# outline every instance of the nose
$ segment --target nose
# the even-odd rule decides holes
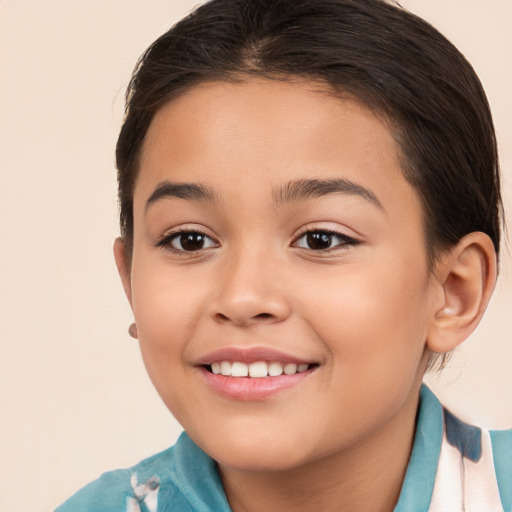
[[[286,319],[290,313],[290,305],[284,292],[278,270],[278,265],[271,262],[269,258],[256,254],[250,254],[245,253],[231,258],[224,263],[224,268],[219,274],[215,284],[217,289],[214,299],[211,303],[211,311],[215,321],[243,327],[255,324],[280,322]]]

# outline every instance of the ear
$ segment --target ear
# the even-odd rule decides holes
[[[128,260],[127,250],[125,241],[119,237],[115,239],[113,248],[115,261],[122,283],[126,295],[131,306],[132,304],[131,277],[131,266]]]
[[[441,290],[441,299],[435,306],[434,317],[428,332],[427,345],[430,350],[437,353],[447,353],[454,349],[468,337],[476,328],[484,313],[493,291],[496,280],[497,270],[497,259],[492,241],[486,234],[479,232],[473,232],[462,238],[458,244],[440,257],[434,273]]]

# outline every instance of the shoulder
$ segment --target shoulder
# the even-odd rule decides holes
[[[173,505],[178,506],[185,512],[192,511],[185,498],[179,491],[168,474],[169,470],[168,464],[173,460],[174,446],[167,450],[144,460],[129,469],[120,469],[107,472],[80,490],[59,507],[54,512],[119,512],[132,511],[137,512],[141,510],[140,504],[143,502],[149,512],[156,512],[157,508],[158,496],[164,490],[168,497],[172,499]]]
[[[421,390],[414,443],[401,494],[395,512],[409,512],[413,510],[435,512],[460,512],[464,510],[512,512],[512,430],[502,431],[491,431],[464,422],[445,408],[427,387],[423,386]]]
[[[461,503],[476,510],[501,510],[512,512],[512,430],[495,431],[469,424],[459,419],[447,409],[443,409],[444,431],[436,478],[433,503],[442,502],[444,506],[452,500],[452,510],[460,510],[454,505]]]
[[[512,512],[512,429],[507,430],[493,430],[489,431],[491,443],[496,476],[497,481],[500,491],[504,508],[508,512]]]
[[[216,497],[219,507],[218,511],[225,510],[223,504],[225,500],[214,462],[192,442],[186,434],[182,434],[175,446],[142,461],[132,467],[108,472],[79,491],[58,508],[54,512],[138,512],[142,511],[153,512],[172,506],[172,510],[180,510],[180,512],[195,512],[208,509],[203,506]]]
[[[453,414],[448,409],[443,409],[445,435],[444,439],[446,443],[455,449],[461,458],[470,461],[476,465],[482,464],[485,459],[492,460],[492,464],[488,467],[493,469],[496,474],[497,479],[504,478],[507,480],[507,486],[512,488],[512,429],[506,430],[488,430],[488,429],[471,425],[461,420]]]

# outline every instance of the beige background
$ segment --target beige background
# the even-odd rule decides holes
[[[0,363],[0,511],[46,511],[105,470],[131,464],[172,444],[180,430],[153,391],[140,360],[137,345],[125,332],[132,318],[118,281],[110,249],[117,230],[113,150],[122,115],[122,94],[138,54],[158,35],[196,4],[196,0],[44,0],[0,0]],[[512,211],[512,39],[510,33],[512,0],[402,0],[403,5],[434,23],[464,52],[480,74],[493,107],[500,145],[507,203]],[[429,379],[440,396],[463,417],[494,427],[512,426],[512,293],[510,256],[504,253],[501,280],[485,321],[440,378]]]

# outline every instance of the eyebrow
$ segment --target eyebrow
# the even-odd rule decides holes
[[[384,209],[381,203],[372,191],[350,180],[339,178],[334,179],[304,179],[291,181],[273,192],[273,199],[276,206],[309,198],[318,198],[333,194],[355,195],[361,197],[380,209]],[[158,185],[146,202],[145,210],[154,203],[167,198],[176,198],[204,202],[211,202],[215,200],[216,194],[214,190],[206,185],[198,183],[180,183],[172,182],[165,180]]]
[[[273,195],[275,204],[278,205],[310,198],[318,198],[333,194],[338,194],[355,195],[364,199],[380,209],[384,210],[383,206],[374,193],[370,190],[350,180],[339,178],[333,179],[304,179],[291,181],[282,187],[275,191]]]
[[[196,183],[178,183],[167,181],[162,181],[156,188],[146,202],[145,209],[147,210],[152,204],[164,199],[171,198],[175,198],[198,201],[205,202],[212,202],[215,198],[215,192],[209,187],[205,185]]]

